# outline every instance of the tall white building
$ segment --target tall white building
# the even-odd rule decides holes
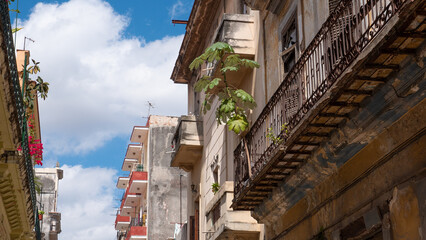
[[[39,190],[37,194],[37,203],[39,211],[38,216],[40,222],[40,226],[43,240],[58,240],[58,234],[61,233],[61,213],[57,211],[57,206],[58,190],[59,182],[63,177],[63,170],[59,168],[59,162],[55,168],[36,168],[35,171],[36,181],[40,182],[39,183]]]

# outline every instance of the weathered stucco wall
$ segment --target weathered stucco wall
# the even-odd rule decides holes
[[[149,123],[150,130],[149,137],[149,146],[148,161],[149,173],[148,180],[148,239],[167,239],[174,236],[175,224],[186,222],[186,211],[187,174],[181,169],[170,167],[171,157],[170,153],[171,149],[170,145],[177,126],[177,117],[167,117],[151,116]]]
[[[41,230],[44,235],[42,239],[45,240],[53,239],[57,239],[57,233],[60,233],[61,229],[60,222],[60,213],[57,213],[57,199],[58,193],[59,181],[63,176],[63,170],[56,168],[35,168],[35,175],[38,179],[41,184],[41,189],[40,193],[37,193],[37,205],[38,209],[44,211],[43,218],[41,222]]]

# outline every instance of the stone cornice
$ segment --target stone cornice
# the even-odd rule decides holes
[[[179,53],[178,57],[175,64],[171,78],[175,83],[188,83],[191,77],[191,71],[189,70],[189,66],[193,59],[198,56],[198,55],[202,49],[203,45],[202,43],[210,28],[211,23],[217,11],[216,11],[221,1],[215,0],[195,0],[187,26],[186,31]]]

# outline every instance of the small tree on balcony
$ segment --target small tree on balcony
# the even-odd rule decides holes
[[[211,109],[211,105],[217,96],[219,100],[219,104],[215,111],[216,115],[217,124],[226,124],[229,130],[239,134],[248,128],[247,112],[256,107],[255,99],[248,93],[243,90],[231,85],[227,80],[227,73],[233,71],[238,72],[241,67],[254,68],[258,68],[259,64],[255,61],[242,58],[234,52],[233,48],[229,44],[221,42],[216,42],[205,50],[203,54],[193,60],[189,67],[191,70],[200,68],[202,64],[216,64],[219,70],[220,76],[213,78],[212,76],[205,74],[197,81],[194,87],[194,91],[206,93],[202,106],[202,111],[204,114]]]

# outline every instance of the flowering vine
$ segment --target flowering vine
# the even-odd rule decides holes
[[[38,165],[42,165],[43,151],[43,145],[40,139],[36,139],[34,112],[34,102],[35,98],[40,97],[44,100],[47,96],[49,88],[49,83],[43,81],[43,79],[38,75],[36,80],[32,80],[28,78],[24,87],[24,103],[27,109],[26,114],[28,130],[28,142],[30,155],[34,161]],[[33,65],[27,67],[26,71],[30,74],[36,74],[40,71],[39,62],[32,59]]]
[[[28,122],[29,132],[28,139],[29,151],[30,155],[34,160],[35,164],[42,166],[43,165],[42,161],[43,155],[43,144],[42,144],[40,139],[36,139],[35,136],[34,138],[35,134],[34,115],[32,114],[28,116]],[[19,146],[18,151],[22,151],[22,150],[21,146],[20,148]]]

